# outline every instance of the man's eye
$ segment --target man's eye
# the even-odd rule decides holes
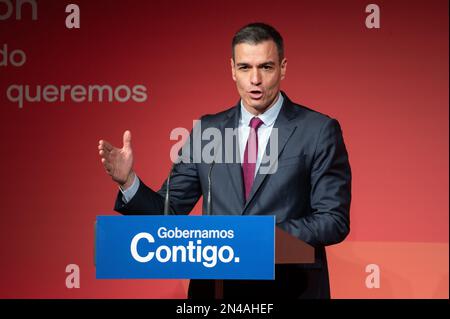
[[[249,68],[246,66],[242,66],[238,68],[241,70],[245,70]]]
[[[263,68],[264,70],[268,70],[272,69],[272,66],[268,65],[264,65]]]

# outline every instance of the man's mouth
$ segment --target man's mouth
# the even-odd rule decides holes
[[[263,94],[262,91],[258,90],[251,90],[253,91],[249,91],[249,95],[251,98],[252,99],[258,100],[262,98]]]

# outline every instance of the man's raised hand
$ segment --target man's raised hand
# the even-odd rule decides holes
[[[116,182],[124,189],[126,189],[132,185],[134,179],[133,164],[133,155],[131,145],[131,134],[128,130],[124,132],[123,139],[123,147],[119,149],[113,146],[108,142],[100,139],[98,147],[102,163],[106,171],[112,178]]]

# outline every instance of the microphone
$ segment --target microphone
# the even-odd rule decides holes
[[[173,163],[168,176],[166,184],[166,190],[164,204],[164,216],[169,215],[170,205],[169,194],[170,186],[170,182],[171,178],[174,168],[177,163],[178,162],[175,162]]]
[[[172,174],[174,169],[177,162],[176,162],[174,163],[173,163],[167,178],[164,205],[164,215],[169,215],[170,205],[170,183]],[[207,204],[206,215],[211,215],[212,205],[211,195],[212,187],[212,182],[211,178],[212,172],[213,166],[214,168],[215,161],[213,161],[210,167],[208,174],[208,185]]]
[[[208,185],[207,204],[207,208],[206,215],[211,215],[211,210],[212,202],[211,197],[212,179],[211,181],[212,170],[215,164],[215,159],[211,164],[208,174]],[[216,300],[223,299],[223,280],[214,280],[214,295]]]
[[[211,164],[208,175],[208,189],[207,200],[207,204],[206,215],[211,215],[211,208],[212,204],[211,197],[211,190],[212,186],[211,175],[213,167],[215,163],[215,161],[214,160]]]

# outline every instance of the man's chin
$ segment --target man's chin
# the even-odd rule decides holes
[[[251,107],[255,109],[261,110],[259,109],[264,109],[265,104],[263,100],[261,99],[255,99],[249,98],[246,100],[246,104]]]
[[[262,113],[267,109],[269,105],[266,103],[253,103],[251,104],[250,104],[252,108]]]
[[[246,106],[252,109],[258,111],[256,112],[262,113],[268,108],[269,104],[268,104],[266,99],[262,99],[258,100],[249,98],[245,100],[244,101]]]

